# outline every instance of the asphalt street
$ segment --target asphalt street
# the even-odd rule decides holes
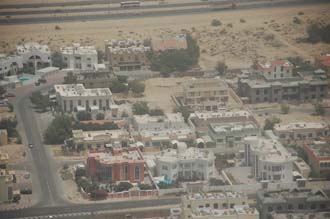
[[[189,14],[194,15],[192,14],[210,13],[211,9],[208,7],[202,7],[201,8],[183,9],[177,9],[161,11],[132,12],[101,14],[80,15],[68,16],[53,16],[53,15],[41,17],[35,16],[37,17],[17,18],[10,18],[0,19],[0,24],[3,25],[30,24],[41,23],[50,23],[73,22],[82,22],[100,20],[113,20],[134,18],[145,17],[155,17],[168,16]],[[304,0],[293,0],[291,1],[269,2],[257,2],[252,4],[246,5],[239,5],[236,10],[246,10],[259,8],[272,7],[294,7],[298,5],[309,4],[313,4],[316,2]],[[223,8],[225,9],[220,10],[233,10],[231,9]]]

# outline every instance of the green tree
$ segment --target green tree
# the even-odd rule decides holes
[[[170,75],[171,73],[176,71],[180,72],[188,70],[189,68],[198,63],[199,55],[200,55],[199,46],[197,45],[197,41],[192,38],[188,33],[186,36],[187,45],[187,49],[173,50],[169,50],[163,51],[159,53],[155,53],[152,51],[147,54],[150,61],[152,70],[159,71],[162,75],[166,77]]]
[[[67,67],[63,61],[61,53],[56,51],[57,52],[55,52],[51,55],[52,65],[55,67],[61,68],[59,69],[65,68]]]
[[[0,95],[4,95],[6,93],[6,89],[2,86],[0,86]]]
[[[138,185],[140,190],[151,190],[152,188],[152,186],[148,184],[139,183],[141,184]]]
[[[143,101],[139,101],[139,102],[134,103],[132,108],[133,114],[137,115],[141,115],[148,114],[149,112],[149,108],[147,102]]]
[[[323,104],[317,103],[315,105],[314,103],[314,108],[316,115],[324,115],[325,114],[325,110],[323,106],[321,105]]]
[[[130,88],[132,92],[138,94],[142,94],[145,90],[145,84],[141,81],[135,81],[137,80],[133,81],[134,82],[130,83]]]
[[[190,114],[194,111],[189,108],[190,107],[184,106],[179,106],[181,107],[176,107],[174,110],[175,114],[176,112],[180,112],[184,118],[185,122],[187,122],[190,115]]]
[[[217,19],[213,19],[211,23],[212,26],[220,26],[222,23]]]
[[[127,91],[127,85],[126,87],[125,83],[121,83],[118,79],[113,79],[115,80],[112,80],[110,84],[110,88],[111,92],[115,93],[119,93]]]
[[[216,65],[215,70],[218,71],[219,75],[223,75],[225,74],[227,69],[227,64],[226,66],[225,62],[221,61],[218,61]]]
[[[57,115],[50,124],[47,128],[44,133],[44,137],[45,143],[50,144],[63,144],[64,140],[68,139],[73,136],[72,135],[72,124],[73,120],[72,117],[70,117],[66,115]]]
[[[131,183],[127,182],[120,182],[119,184],[114,186],[114,191],[116,192],[120,192],[127,191],[133,187],[133,185]]]
[[[73,84],[77,83],[77,77],[74,73],[70,71],[71,72],[68,72],[66,76],[64,78],[64,84]]]
[[[37,109],[41,109],[44,113],[50,105],[49,95],[43,95],[40,91],[36,91],[31,94],[30,99],[31,103],[33,103]]]
[[[149,115],[152,116],[160,116],[164,115],[164,111],[161,109],[157,108],[155,109],[150,109],[149,111]]]
[[[98,63],[100,64],[103,63],[105,56],[103,51],[101,50],[97,50]]]
[[[279,123],[281,122],[280,118],[276,117],[272,117],[271,119],[267,118],[265,121],[264,130],[272,130],[275,124]]]
[[[284,114],[288,114],[290,110],[290,106],[287,104],[281,104],[281,112]]]
[[[87,121],[92,119],[92,116],[90,112],[84,111],[80,111],[82,112],[78,112],[76,115],[76,118],[80,121]]]
[[[104,120],[105,116],[103,113],[98,113],[96,116],[96,120]]]
[[[127,83],[128,76],[122,75],[118,75],[117,78],[120,83]]]
[[[6,129],[9,137],[17,137],[19,136],[17,131],[16,128],[17,124],[17,120],[15,119],[4,119],[0,120],[0,129]]]

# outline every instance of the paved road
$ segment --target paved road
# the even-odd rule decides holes
[[[43,3],[39,3],[19,4],[14,4],[0,5],[0,9],[21,8],[33,8],[52,7],[57,7],[76,6],[84,6],[89,5],[104,4],[108,4],[109,2],[110,1],[112,3],[117,3],[122,2],[122,0],[91,0],[81,1],[69,2],[71,1],[65,2],[59,2],[47,3],[47,0],[43,0]]]
[[[72,13],[93,12],[107,12],[109,9],[111,13],[112,11],[125,10],[134,10],[161,8],[171,8],[178,7],[197,6],[201,6],[210,4],[207,2],[185,2],[187,3],[182,3],[168,4],[160,5],[156,4],[152,5],[142,5],[141,7],[137,8],[131,7],[133,8],[127,8],[115,7],[111,6],[110,8],[106,7],[94,7],[76,8],[64,9],[66,8],[61,9],[57,9],[35,10],[29,10],[9,11],[4,11],[0,12],[0,16],[7,16],[22,15],[43,14],[49,14],[68,13]]]
[[[79,216],[90,215],[95,212],[104,211],[119,210],[126,209],[133,210],[131,209],[150,207],[162,206],[175,205],[180,203],[181,199],[179,198],[164,198],[166,199],[145,200],[113,202],[114,203],[103,203],[87,204],[71,205],[52,207],[37,207],[21,210],[0,212],[2,218],[10,219],[15,218],[38,217],[44,217],[50,215],[60,215],[65,218],[70,217]]]
[[[136,13],[129,12],[125,13],[111,14],[96,14],[86,15],[64,16],[52,16],[40,17],[18,18],[0,19],[0,24],[4,25],[23,24],[46,23],[74,22],[75,21],[83,22],[86,21],[103,20],[107,20],[111,19],[113,20],[133,18],[144,17],[150,17],[169,16],[187,14],[192,14],[210,13],[210,9],[207,7],[200,7],[202,8],[184,9],[178,9],[163,11],[151,11]],[[292,1],[268,2],[257,2],[253,4],[245,5],[240,5],[237,10],[241,10],[261,8],[268,7],[294,7],[298,5],[307,4],[312,4],[316,2],[304,0],[290,0]],[[225,10],[230,10],[228,9],[222,9]]]

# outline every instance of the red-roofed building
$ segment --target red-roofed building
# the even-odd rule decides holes
[[[143,157],[140,151],[137,147],[131,147],[129,148],[114,148],[111,152],[105,151],[90,151],[88,155],[87,162],[87,176],[92,179],[98,181],[108,183],[114,183],[118,181],[130,181],[131,183],[140,182],[144,181],[144,162]]]
[[[185,34],[181,34],[177,36],[172,38],[166,39],[157,40],[153,40],[152,45],[152,47],[155,52],[159,52],[167,50],[171,50],[178,49],[176,50],[182,49],[186,49],[187,47],[186,35]]]
[[[257,62],[256,65],[257,69],[265,78],[270,79],[279,79],[284,78],[293,77],[293,73],[294,65],[287,60],[280,59],[276,59],[270,62]]]
[[[316,56],[315,59],[315,66],[318,68],[320,68],[324,70],[328,73],[330,73],[330,53],[326,54],[321,54]]]

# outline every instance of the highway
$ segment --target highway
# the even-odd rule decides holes
[[[69,13],[76,13],[97,12],[107,12],[109,9],[111,13],[113,11],[129,10],[146,9],[165,8],[183,7],[192,6],[202,6],[210,4],[207,2],[187,2],[185,3],[166,4],[160,5],[156,4],[150,5],[142,5],[138,8],[133,7],[131,8],[122,8],[118,6],[114,7],[110,3],[110,8],[104,6],[102,7],[86,7],[82,8],[56,9],[34,10],[30,10],[8,11],[2,11],[0,12],[0,16],[7,16],[22,15],[43,14],[48,14]]]
[[[0,19],[0,24],[5,25],[27,24],[44,23],[76,22],[102,20],[113,20],[134,18],[143,17],[153,17],[168,16],[189,14],[191,15],[195,14],[208,13],[212,12],[209,7],[199,7],[201,8],[183,9],[178,9],[159,11],[131,12],[102,14],[79,15],[69,16],[53,16],[53,15],[41,17],[12,18]],[[236,10],[246,10],[259,8],[272,7],[294,7],[298,5],[307,4],[314,4],[316,1],[296,0],[289,0],[291,1],[268,2],[256,2],[252,4],[244,5],[239,5]],[[225,10],[231,10],[229,9],[222,9]]]
[[[50,207],[35,207],[27,209],[12,211],[5,211],[0,213],[2,218],[11,219],[15,218],[38,217],[46,216],[53,215],[51,216],[57,215],[61,215],[66,218],[75,217],[78,215],[88,215],[95,214],[98,212],[103,211],[120,210],[124,209],[131,210],[133,209],[150,207],[175,205],[180,203],[180,198],[167,198],[163,199],[149,200],[128,201],[124,201],[108,203],[83,204]]]

